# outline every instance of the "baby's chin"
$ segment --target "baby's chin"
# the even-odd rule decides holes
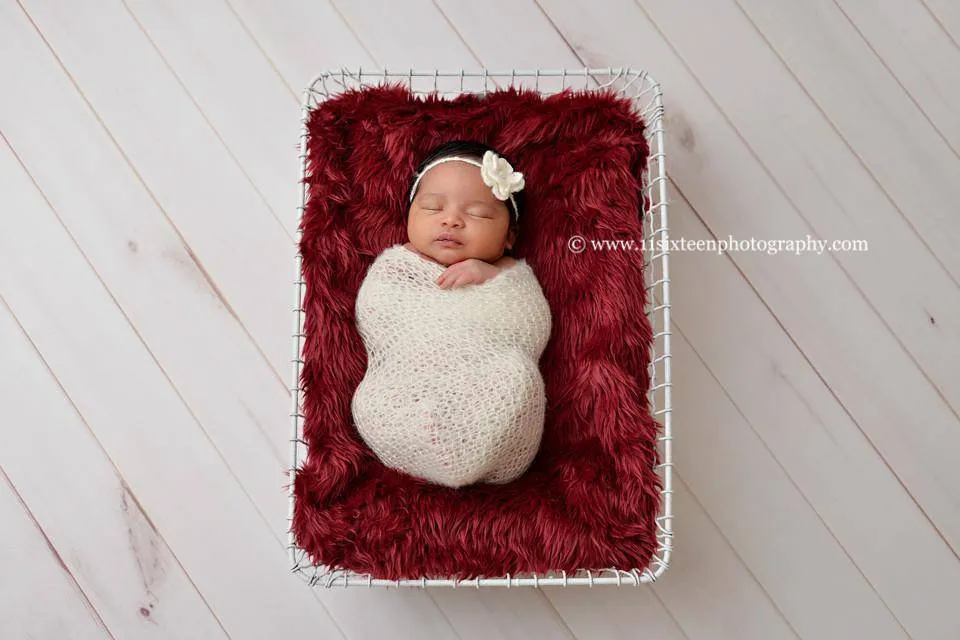
[[[447,250],[445,251],[431,251],[431,258],[445,266],[449,266],[474,257],[468,253],[456,251]]]
[[[431,243],[431,246],[419,250],[437,262],[447,266],[473,258],[487,260],[484,256],[472,249],[466,245],[462,245],[453,247],[449,246],[444,246],[437,243]]]

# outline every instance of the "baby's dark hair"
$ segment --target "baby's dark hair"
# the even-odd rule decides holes
[[[441,144],[430,151],[419,164],[411,177],[407,192],[409,201],[416,178],[429,163],[442,158],[452,156],[463,156],[481,161],[485,152],[489,150],[504,158],[513,166],[513,162],[496,149],[484,143],[475,140],[461,139],[456,139]],[[504,202],[509,213],[510,227],[514,228],[518,226],[518,211],[514,210],[513,203],[508,199]],[[520,190],[512,194],[519,212],[524,211],[524,191]]]

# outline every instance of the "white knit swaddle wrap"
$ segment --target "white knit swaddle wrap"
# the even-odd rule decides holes
[[[523,259],[484,283],[441,289],[435,280],[446,268],[399,244],[386,249],[370,267],[356,297],[357,326],[368,353],[367,370],[352,399],[352,413],[360,436],[385,465],[435,483],[457,487],[479,482],[506,483],[523,474],[536,456],[543,431],[545,407],[544,383],[537,365],[551,331],[550,309],[531,267]]]

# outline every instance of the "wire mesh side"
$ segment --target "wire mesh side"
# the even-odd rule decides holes
[[[666,171],[661,86],[647,72],[630,68],[479,71],[408,70],[400,71],[341,68],[319,74],[304,90],[301,113],[301,132],[297,147],[300,164],[295,248],[294,317],[291,401],[292,432],[288,492],[288,547],[292,570],[312,586],[335,587],[479,587],[632,585],[637,586],[657,580],[669,566],[673,545],[672,427],[670,290]],[[303,390],[300,383],[303,343],[305,338],[303,301],[305,291],[299,247],[302,236],[300,224],[306,204],[308,119],[311,111],[325,100],[343,92],[387,83],[403,83],[416,96],[438,95],[449,99],[465,93],[483,95],[490,90],[512,86],[533,89],[547,96],[565,89],[584,90],[611,90],[632,100],[633,108],[645,121],[649,153],[644,175],[644,273],[647,302],[646,314],[655,332],[650,350],[648,399],[651,412],[661,427],[657,443],[661,461],[655,469],[662,482],[660,508],[656,520],[657,548],[647,567],[624,569],[614,567],[600,571],[581,570],[569,576],[566,571],[475,578],[468,580],[440,577],[422,577],[387,581],[345,570],[313,564],[306,551],[297,545],[293,529],[295,503],[294,480],[308,449],[302,436],[303,414]]]

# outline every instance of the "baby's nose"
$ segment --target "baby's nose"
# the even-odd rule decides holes
[[[450,225],[456,225],[462,223],[462,217],[459,211],[453,210],[451,211],[445,212],[443,219],[443,223]]]

